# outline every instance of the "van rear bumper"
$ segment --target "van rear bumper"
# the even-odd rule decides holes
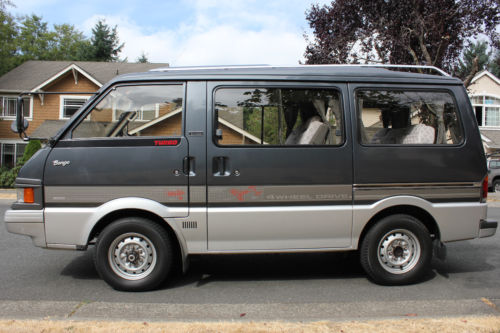
[[[489,237],[495,235],[497,229],[498,223],[497,221],[489,220],[482,220],[481,219],[480,224],[479,238]]]
[[[44,227],[43,210],[7,210],[5,214],[4,219],[7,231],[11,233],[30,236],[32,239],[34,245],[40,247],[46,247],[45,229]]]

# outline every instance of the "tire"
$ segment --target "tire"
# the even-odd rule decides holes
[[[101,278],[115,289],[125,291],[143,291],[155,289],[167,279],[173,264],[173,252],[172,243],[166,230],[151,220],[139,217],[128,217],[115,220],[103,230],[97,240],[94,260],[96,268]]]
[[[492,188],[493,192],[498,193],[500,193],[500,180],[494,180],[492,186]]]
[[[361,243],[360,260],[362,267],[375,283],[386,285],[399,285],[410,284],[419,281],[429,270],[432,257],[432,243],[429,232],[425,226],[417,219],[412,216],[403,214],[395,214],[383,218],[370,228]]]

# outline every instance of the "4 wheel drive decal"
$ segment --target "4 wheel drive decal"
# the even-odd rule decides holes
[[[168,191],[167,194],[168,197],[175,197],[179,200],[182,201],[184,197],[185,193],[185,192],[181,190],[177,190],[175,191]]]
[[[262,193],[262,191],[257,191],[257,190],[256,186],[248,186],[248,189],[246,190],[231,189],[230,192],[230,193],[238,199],[238,201],[243,201],[245,200],[245,196],[250,193],[253,192],[253,197],[259,197]]]

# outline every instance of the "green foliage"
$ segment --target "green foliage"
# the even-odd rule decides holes
[[[3,0],[0,0],[0,70],[0,74],[4,73],[15,67],[17,64],[15,56],[17,51],[17,47],[16,42],[18,33],[16,21],[15,21],[14,17],[7,12],[6,7],[9,3]]]
[[[500,49],[497,49],[496,52],[494,59],[491,62],[489,66],[489,68],[492,74],[496,75],[495,76],[500,78]]]
[[[22,163],[22,165],[28,161],[42,146],[40,141],[38,140],[31,140],[26,147],[22,158],[17,164]]]
[[[459,61],[458,69],[455,75],[463,80],[470,74],[473,69],[473,63],[476,56],[478,60],[478,71],[480,71],[487,68],[492,52],[488,52],[488,43],[484,41],[479,41],[471,44],[464,50],[462,57]]]
[[[92,30],[93,35],[91,39],[91,43],[93,48],[93,61],[119,61],[118,55],[121,51],[124,45],[119,43],[119,40],[116,26],[112,28],[106,24],[104,20],[99,20],[95,26]]]
[[[136,60],[137,63],[149,63],[149,61],[146,55],[143,51],[140,57],[139,56]]]
[[[124,45],[119,43],[118,35],[116,26],[112,28],[103,21],[99,20],[92,31],[92,39],[86,37],[72,25],[68,24],[54,25],[52,29],[43,20],[41,16],[33,15],[14,18],[9,12],[7,8],[13,4],[7,0],[0,0],[0,75],[4,74],[27,60],[58,60],[81,61],[119,61],[118,56]],[[142,57],[137,60],[140,62],[148,62],[144,52]]]
[[[0,187],[5,188],[14,188],[15,180],[19,172],[22,167],[41,147],[41,142],[38,140],[33,140],[28,143],[25,149],[23,156],[17,163],[17,164],[14,168],[10,169],[4,167],[0,169]]]

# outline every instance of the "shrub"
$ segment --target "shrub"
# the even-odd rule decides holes
[[[21,168],[41,147],[41,142],[38,140],[30,141],[26,147],[22,158],[18,160],[17,164],[14,168],[10,169],[3,167],[0,170],[0,187],[7,188],[13,188],[15,184],[15,180]]]

